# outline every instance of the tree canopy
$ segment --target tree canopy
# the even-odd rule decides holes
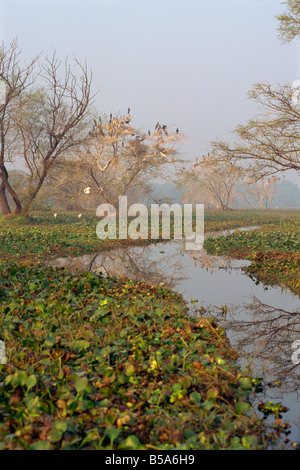
[[[282,3],[287,6],[285,12],[281,14],[276,17],[279,22],[278,28],[279,36],[283,43],[288,43],[295,39],[300,38],[300,4],[299,0],[288,0]]]

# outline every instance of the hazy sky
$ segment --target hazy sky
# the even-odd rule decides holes
[[[236,126],[243,123],[255,114],[255,107],[247,98],[247,92],[256,81],[268,81],[274,85],[288,83],[300,78],[300,49],[297,43],[282,45],[278,39],[276,15],[285,9],[280,0],[67,0],[0,0],[1,10],[0,38],[7,43],[16,37],[26,59],[42,51],[50,56],[55,48],[59,57],[74,56],[86,62],[93,72],[94,91],[99,89],[96,102],[99,113],[125,113],[130,105],[133,119],[132,124],[146,131],[153,128],[157,121],[178,127],[187,137],[187,141],[182,147],[186,159],[193,159],[209,150],[209,142],[217,138],[231,139],[231,133]]]

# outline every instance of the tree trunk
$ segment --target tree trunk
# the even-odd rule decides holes
[[[22,206],[19,200],[17,195],[13,189],[7,181],[6,186],[6,188],[8,192],[12,198],[15,205],[15,209],[14,213],[16,214],[20,214],[22,210]]]
[[[23,215],[27,216],[29,213],[30,208],[32,204],[32,203],[40,190],[46,177],[49,167],[44,167],[43,173],[42,174],[39,179],[38,183],[36,185],[30,192],[28,199],[25,204],[23,208],[21,208],[21,211]]]
[[[5,186],[2,184],[1,183],[0,190],[0,202],[2,210],[3,215],[7,215],[11,214],[11,212],[7,199],[5,192]]]
[[[2,209],[3,214],[6,215],[11,214],[11,211],[7,200],[6,191],[9,193],[15,205],[15,214],[17,214],[21,213],[22,207],[18,197],[8,181],[8,174],[4,164],[3,162],[0,166],[0,177],[2,181],[1,180],[0,193],[1,191],[0,201]]]

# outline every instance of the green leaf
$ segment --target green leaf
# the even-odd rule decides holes
[[[73,350],[76,352],[80,352],[84,351],[88,349],[90,345],[90,342],[86,340],[76,340],[72,342],[70,346],[72,350]]]
[[[204,410],[206,411],[210,411],[211,409],[214,405],[214,403],[213,402],[209,400],[205,400],[202,404],[203,405],[201,405]]]
[[[51,444],[47,441],[42,441],[42,440],[34,443],[29,446],[30,450],[50,450],[51,448]]]
[[[51,442],[59,442],[62,438],[63,436],[63,432],[61,430],[53,428],[50,432],[49,434],[49,438]]]
[[[111,426],[109,427],[107,427],[105,431],[105,434],[111,441],[112,442],[119,436],[120,432],[121,431]]]
[[[39,409],[39,397],[37,396],[32,398],[31,398],[28,400],[26,400],[26,405],[28,410],[32,412]]]
[[[181,383],[176,383],[172,386],[172,390],[175,392],[180,391],[182,387]]]
[[[192,392],[190,395],[190,399],[196,403],[198,405],[200,405],[202,400],[201,397],[201,395],[197,392]]]
[[[55,343],[56,339],[54,335],[53,334],[49,334],[47,337],[47,338],[44,343],[44,344],[46,347],[50,347],[51,348]]]
[[[133,435],[131,435],[121,442],[120,447],[122,449],[130,449],[135,450],[143,448],[137,436]]]
[[[58,420],[54,422],[54,428],[59,431],[64,432],[62,433],[66,432],[67,428],[67,422],[64,420]]]
[[[81,378],[76,378],[74,381],[74,385],[76,389],[77,392],[83,391],[87,388],[88,384],[88,379],[85,377]]]
[[[256,448],[258,444],[258,440],[257,436],[256,436],[250,435],[252,436],[245,436],[241,438],[242,446],[248,449],[254,449]]]
[[[13,375],[12,380],[12,384],[16,386],[22,386],[26,385],[27,379],[28,378],[27,374],[23,371],[16,371]]]
[[[125,369],[125,373],[127,376],[131,376],[135,373],[135,369],[133,365],[131,364],[127,364],[129,365],[126,365]]]
[[[242,443],[241,445],[240,438],[236,436],[232,438],[230,442],[230,449],[235,450],[242,450],[243,448]]]
[[[34,374],[33,374],[29,376],[26,381],[26,385],[28,390],[35,386],[37,382],[37,380]]]
[[[251,407],[249,403],[245,402],[238,402],[236,406],[236,413],[239,414],[245,414],[249,411]]]
[[[242,389],[245,390],[251,390],[252,388],[252,382],[251,378],[247,377],[243,377],[239,379],[239,383],[240,383]]]

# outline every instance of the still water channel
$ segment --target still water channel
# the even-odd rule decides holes
[[[67,266],[80,271],[89,271],[101,273],[105,276],[119,276],[124,275],[132,279],[169,286],[181,294],[188,303],[192,313],[207,316],[214,316],[225,329],[232,346],[239,353],[241,367],[251,366],[252,375],[263,378],[265,387],[263,392],[256,396],[254,406],[261,401],[280,402],[290,410],[282,415],[283,421],[291,424],[291,431],[288,436],[290,443],[296,442],[300,445],[300,365],[294,364],[291,357],[293,352],[292,346],[293,342],[300,339],[300,298],[281,288],[265,286],[246,275],[242,268],[251,263],[245,260],[235,260],[228,257],[208,255],[204,248],[197,251],[186,251],[184,240],[173,240],[141,247],[120,248],[74,258],[60,258],[55,261],[54,266]],[[232,231],[207,234],[207,236],[229,235]],[[257,227],[239,228],[239,230],[253,230]]]

